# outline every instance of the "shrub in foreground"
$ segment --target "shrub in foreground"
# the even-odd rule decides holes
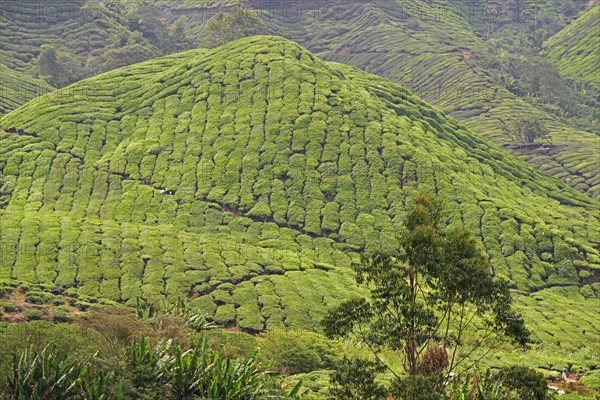
[[[143,338],[132,343],[126,350],[126,354],[119,361],[120,368],[111,369],[107,361],[97,357],[98,353],[82,361],[60,350],[53,342],[38,351],[31,347],[14,356],[7,376],[0,379],[0,398],[13,400],[112,399],[221,399],[225,400],[290,398],[298,391],[298,384],[289,395],[285,395],[278,379],[279,374],[262,365],[257,354],[243,360],[232,360],[211,349],[204,340],[200,346],[185,349],[180,345],[165,341],[152,345],[148,339]]]

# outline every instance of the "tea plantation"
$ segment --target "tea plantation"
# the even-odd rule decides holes
[[[164,39],[157,18],[171,24],[182,22],[183,32],[202,45],[207,35],[204,26],[217,11],[230,11],[239,5],[253,10],[265,21],[269,33],[283,36],[300,44],[324,59],[349,64],[407,86],[416,94],[464,123],[476,133],[492,140],[544,172],[595,198],[600,194],[600,180],[594,156],[600,149],[588,117],[578,117],[586,127],[578,127],[565,118],[563,109],[553,104],[540,105],[525,95],[517,96],[494,78],[495,69],[485,64],[488,54],[498,54],[533,40],[538,42],[574,19],[587,3],[573,2],[573,7],[554,0],[518,3],[523,7],[484,1],[459,2],[444,0],[421,2],[394,0],[328,2],[316,0],[289,3],[269,0],[254,1],[236,0],[162,0],[151,4],[132,0],[108,1],[81,1],[57,4],[10,1],[3,3],[0,25],[0,53],[5,64],[11,68],[31,74],[36,73],[35,63],[44,45],[55,45],[68,54],[72,63],[70,82],[101,72],[175,51]],[[548,40],[543,51],[532,50],[533,54],[556,62],[565,79],[564,84],[571,86],[595,80],[594,23],[598,8],[597,4],[570,26]],[[503,129],[522,115],[536,116],[549,130],[552,143],[533,148],[512,146]],[[145,25],[134,21],[149,12]],[[515,43],[503,43],[512,37]],[[189,48],[193,41],[182,47]]]
[[[24,104],[34,98],[50,92],[55,89],[42,80],[34,79],[0,64],[0,116]]]
[[[554,59],[563,74],[570,79],[589,84],[600,89],[600,77],[598,73],[600,66],[600,56],[597,50],[600,45],[600,6],[596,5],[583,14],[573,23],[548,40],[545,44],[546,49],[550,57]]]
[[[490,257],[495,273],[509,278],[527,305],[529,290],[540,293],[531,311],[534,323],[553,336],[558,329],[545,302],[550,296],[564,308],[582,304],[577,313],[592,323],[593,304],[597,305],[599,264],[598,203],[504,152],[412,95],[409,91],[386,80],[340,64],[325,63],[297,45],[280,37],[247,38],[213,50],[193,50],[112,71],[38,98],[1,119],[0,158],[1,278],[77,288],[81,294],[134,304],[138,297],[153,299],[192,296],[193,304],[221,324],[235,324],[254,333],[271,326],[319,328],[318,322],[328,307],[356,290],[348,267],[361,250],[396,247],[405,211],[417,191],[434,192],[445,198],[448,224],[465,224],[477,234]],[[576,300],[572,295],[547,289],[562,285],[582,294]],[[586,322],[567,320],[566,325]]]
[[[5,65],[13,70],[32,75],[38,72],[36,68],[36,59],[41,53],[44,46],[53,46],[64,53],[69,63],[68,71],[74,79],[114,68],[115,65],[121,66],[155,57],[161,54],[147,39],[130,31],[124,23],[122,15],[95,1],[40,2],[7,0],[2,2],[0,9],[0,58]],[[130,55],[118,49],[127,44]],[[109,52],[112,58],[106,57]]]
[[[549,175],[560,179],[592,197],[600,195],[600,182],[595,156],[599,149],[597,135],[574,127],[560,117],[552,107],[543,108],[516,95],[492,78],[492,71],[486,68],[482,60],[488,52],[500,52],[486,41],[486,32],[497,27],[501,16],[506,20],[500,38],[534,30],[533,21],[536,16],[542,21],[554,18],[564,24],[574,17],[557,16],[557,2],[549,1],[523,2],[522,15],[516,16],[516,11],[507,7],[499,17],[489,14],[486,7],[496,2],[471,2],[463,3],[444,0],[421,2],[401,0],[368,2],[356,1],[331,2],[309,1],[289,4],[275,1],[238,1],[237,4],[255,11],[266,23],[270,33],[283,36],[304,46],[323,59],[349,64],[407,86],[416,94],[461,121],[475,132],[501,145],[508,145],[510,141],[503,131],[504,127],[521,115],[535,115],[549,128],[553,145],[545,148],[541,146],[534,150],[508,149]],[[159,3],[165,10],[167,21],[184,20],[191,36],[200,41],[207,35],[203,28],[217,10],[229,11],[236,2],[164,0]]]

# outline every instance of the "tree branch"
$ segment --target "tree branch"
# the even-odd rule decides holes
[[[358,329],[359,329],[362,340],[367,346],[372,353],[380,364],[381,364],[388,370],[399,380],[402,378],[382,360],[377,353],[377,352],[373,347],[366,337],[361,326],[359,325]]]

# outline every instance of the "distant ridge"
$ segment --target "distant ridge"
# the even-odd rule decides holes
[[[7,113],[33,99],[37,97],[41,96],[54,90],[54,88],[42,80],[35,79],[13,70],[1,64],[0,65],[0,116]]]

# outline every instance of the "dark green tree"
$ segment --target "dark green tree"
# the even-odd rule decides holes
[[[507,281],[492,277],[490,264],[472,234],[464,228],[445,229],[443,225],[442,204],[441,200],[420,194],[406,216],[405,225],[406,230],[401,240],[401,250],[394,255],[381,251],[363,257],[361,263],[355,267],[357,283],[367,286],[370,291],[370,299],[358,298],[347,300],[330,312],[323,322],[328,337],[347,337],[353,334],[370,349],[377,361],[395,377],[392,394],[401,398],[416,399],[426,390],[434,395],[444,393],[444,374],[455,371],[474,351],[503,338],[509,338],[524,346],[530,337],[522,318],[512,310],[512,302]],[[381,359],[380,353],[383,346],[403,352],[404,373],[394,370]],[[470,326],[482,332],[478,341],[468,348],[463,345],[465,333]]]
[[[257,14],[257,13],[251,10],[242,8],[237,8],[230,12],[220,12],[214,15],[208,22],[205,28],[205,36],[201,42],[201,46],[216,47],[241,38],[254,35],[267,34],[267,26]]]
[[[173,23],[169,29],[168,36],[168,49],[163,49],[168,53],[173,53],[188,50],[194,47],[194,43],[192,39],[187,35],[187,31],[186,26],[184,20],[180,18]]]
[[[519,118],[507,124],[504,130],[507,135],[513,140],[518,142],[533,143],[537,140],[547,138],[549,137],[549,131],[539,116],[527,115]]]
[[[42,50],[36,61],[36,64],[39,76],[55,87],[62,87],[72,83],[82,78],[82,66],[79,58],[65,49],[55,47],[51,45],[43,45]]]
[[[61,354],[54,343],[50,343],[38,353],[31,348],[25,349],[19,356],[14,355],[10,373],[7,376],[6,380],[0,388],[0,398],[20,400],[24,399],[35,400],[55,400],[72,398],[78,395],[82,383],[88,374],[88,362],[78,362],[67,354]],[[4,391],[9,397],[3,396]]]
[[[90,57],[87,67],[87,72],[90,76],[114,69],[141,62],[156,57],[161,54],[157,50],[145,44],[141,34],[138,31],[128,36],[122,36],[116,39],[112,46],[97,57]]]
[[[359,358],[347,358],[345,357],[340,364],[338,369],[333,373],[332,380],[332,386],[329,393],[336,399],[359,400],[376,400],[386,397],[386,389],[381,385],[375,382],[375,377],[386,369],[379,363]]]
[[[509,398],[524,400],[543,400],[547,399],[548,388],[546,379],[542,374],[523,366],[511,366],[502,369],[496,373],[497,378],[502,382],[502,385],[509,394]]]

